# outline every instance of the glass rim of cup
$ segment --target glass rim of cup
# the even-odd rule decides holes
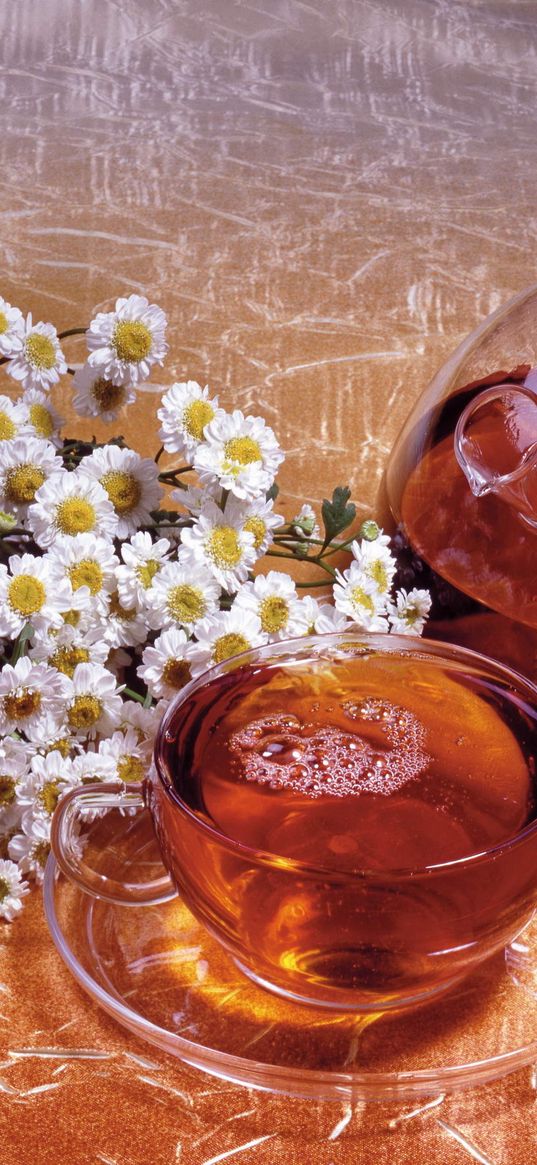
[[[240,854],[257,865],[299,874],[303,877],[318,878],[338,883],[351,880],[376,882],[399,881],[415,881],[419,878],[428,879],[496,859],[524,842],[537,831],[537,816],[517,833],[490,847],[449,861],[424,866],[392,868],[381,870],[363,868],[354,870],[340,871],[252,847],[230,837],[199,817],[180,796],[159,754],[164,736],[177,711],[193,692],[228,672],[240,669],[252,658],[276,656],[288,654],[309,656],[309,650],[322,643],[325,648],[346,641],[345,651],[354,640],[362,655],[368,654],[368,645],[384,649],[386,653],[422,655],[451,659],[461,658],[495,671],[517,689],[526,688],[533,696],[537,714],[537,685],[520,673],[500,662],[473,650],[451,643],[414,636],[347,629],[339,632],[291,638],[249,649],[211,667],[184,686],[171,701],[160,722],[155,739],[152,766],[167,797],[201,833],[210,837],[235,855]]]

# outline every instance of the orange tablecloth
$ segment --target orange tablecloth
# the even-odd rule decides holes
[[[316,502],[337,483],[349,482],[362,516],[372,512],[389,449],[410,405],[454,345],[489,311],[534,277],[537,4],[522,0],[443,4],[430,0],[307,0],[205,0],[85,0],[17,0],[0,14],[3,281],[0,294],[63,329],[80,323],[119,294],[141,291],[163,306],[170,316],[170,357],[161,381],[192,378],[220,390],[224,404],[261,412],[275,428],[288,455],[281,479],[283,508],[290,516],[304,498]],[[374,1105],[346,1109],[248,1092],[203,1076],[130,1039],[87,1000],[59,961],[44,924],[40,896],[35,892],[19,922],[2,928],[0,1092],[1,1156],[6,1165],[203,1165],[229,1159],[260,1165],[338,1165],[343,1162],[454,1163],[472,1159],[497,1165],[519,1165],[532,1159],[537,1125],[537,1095],[530,1070],[420,1113]],[[158,395],[151,386],[122,426],[126,439],[148,453]],[[100,1049],[114,1054],[106,1059],[9,1058],[9,1050],[38,1046]]]

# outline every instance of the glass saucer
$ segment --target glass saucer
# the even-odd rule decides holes
[[[418,1010],[381,1016],[325,1011],[290,1003],[260,988],[246,978],[178,898],[155,906],[120,906],[88,896],[59,872],[53,857],[48,859],[43,896],[47,921],[57,949],[78,982],[105,1011],[133,1033],[195,1067],[235,1083],[290,1095],[340,1101],[405,1100],[467,1088],[494,1080],[537,1059],[537,925],[532,922],[507,951],[489,960],[455,989]],[[122,817],[115,810],[92,824],[88,846],[88,861],[111,876],[131,874],[133,880],[158,876],[162,869],[148,814]]]

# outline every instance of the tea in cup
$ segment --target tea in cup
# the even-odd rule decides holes
[[[89,891],[117,901],[158,901],[176,887],[192,911],[229,952],[241,969],[259,984],[301,1003],[368,1012],[415,1004],[434,997],[512,939],[531,915],[537,895],[537,801],[536,796],[537,688],[506,668],[466,650],[406,637],[344,633],[272,644],[227,661],[187,686],[166,711],[157,737],[153,767],[143,790],[169,876],[150,886],[121,886],[88,869],[74,842],[76,820],[84,806],[118,802],[117,787],[97,785],[70,792],[57,807],[52,842],[60,867]],[[128,797],[140,799],[135,787],[128,787]]]

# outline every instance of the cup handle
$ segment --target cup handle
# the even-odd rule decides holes
[[[100,782],[81,786],[70,791],[63,796],[56,809],[52,820],[51,839],[51,848],[59,867],[66,876],[90,895],[123,905],[158,904],[176,896],[177,891],[168,873],[157,879],[141,883],[120,882],[98,872],[86,863],[77,837],[76,826],[85,810],[120,808],[146,808],[139,784],[121,784]]]

